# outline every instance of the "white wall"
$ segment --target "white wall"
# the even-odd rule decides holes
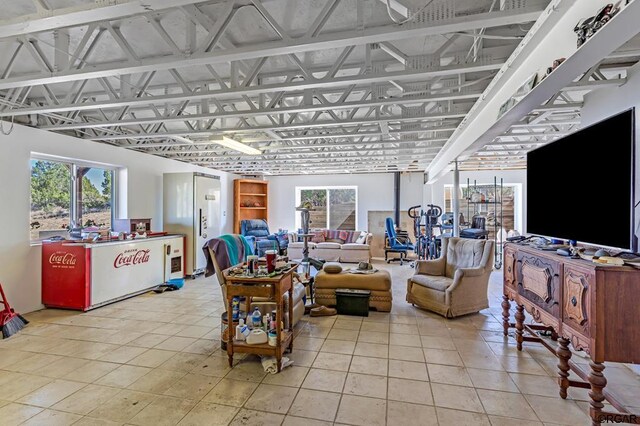
[[[187,172],[196,171],[221,176],[223,194],[221,203],[224,214],[221,225],[222,232],[232,232],[233,175],[141,153],[22,126],[17,125],[9,136],[0,135],[0,230],[0,279],[9,300],[19,312],[28,312],[41,308],[40,246],[31,246],[29,232],[30,194],[30,160],[31,152],[115,165],[127,169],[118,175],[121,179],[119,189],[127,189],[126,199],[120,204],[118,213],[119,217],[151,217],[154,230],[162,229],[162,174],[168,172]]]
[[[472,186],[475,179],[478,185],[493,184],[494,177],[503,178],[503,185],[515,185],[520,189],[516,194],[515,222],[517,230],[522,233],[526,230],[526,170],[490,170],[486,171],[460,171],[460,186],[466,185],[468,178]],[[424,205],[431,203],[440,206],[444,208],[444,195],[445,185],[453,185],[453,172],[448,172],[433,183],[424,185],[424,196],[423,201]],[[466,211],[461,212],[466,216]]]
[[[309,175],[281,176],[268,177],[270,184],[269,203],[269,221],[270,229],[275,230],[282,227],[291,231],[295,229],[296,208],[295,187],[322,186],[357,186],[358,197],[357,228],[361,230],[368,230],[367,211],[393,210],[394,206],[394,177],[392,173],[378,173],[372,174]],[[404,173],[401,179],[401,209],[407,209],[411,206],[421,204],[423,179],[422,173]]]
[[[640,200],[640,65],[636,65],[629,70],[627,82],[623,85],[619,87],[602,89],[591,92],[585,96],[584,105],[582,110],[581,127],[585,127],[611,116],[628,109],[632,107],[636,107],[636,116],[635,120],[636,128],[636,151],[635,156],[636,162],[635,201],[637,204]],[[635,209],[636,226],[634,227],[636,238],[640,240],[640,204]],[[606,141],[603,141],[603,149],[606,149]],[[586,171],[586,173],[593,173],[597,174],[597,171]]]

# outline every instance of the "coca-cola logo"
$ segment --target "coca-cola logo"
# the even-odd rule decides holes
[[[55,268],[62,268],[71,269],[75,267],[77,260],[76,255],[66,252],[62,252],[58,251],[60,252],[55,252],[50,255],[49,259],[49,263]]]
[[[149,262],[150,256],[150,249],[143,250],[131,249],[118,254],[114,261],[114,268],[120,268],[126,266],[130,266]]]

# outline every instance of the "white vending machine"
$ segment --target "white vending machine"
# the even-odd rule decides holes
[[[206,266],[206,260],[202,248],[209,239],[219,236],[221,232],[221,185],[219,176],[209,175],[198,173],[165,173],[163,180],[163,205],[164,231],[186,235],[186,267],[185,274],[193,277],[202,272]]]

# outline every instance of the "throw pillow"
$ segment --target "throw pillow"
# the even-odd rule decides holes
[[[325,236],[324,231],[315,231],[311,241],[315,243],[325,242]]]
[[[356,240],[355,243],[358,244],[365,244],[367,239],[368,233],[367,233],[363,231],[360,235]]]
[[[331,239],[332,240],[340,239],[340,231],[336,230],[325,230],[325,236],[327,240]]]
[[[341,272],[342,271],[342,267],[340,263],[336,262],[326,262],[323,267],[323,270],[327,273],[332,274],[336,274]]]

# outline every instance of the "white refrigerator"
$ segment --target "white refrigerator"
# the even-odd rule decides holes
[[[185,274],[193,277],[202,272],[206,266],[206,260],[202,248],[207,241],[220,235],[221,231],[221,185],[219,176],[207,175],[199,173],[165,173],[163,179],[163,211],[164,231],[186,235],[186,267]]]

